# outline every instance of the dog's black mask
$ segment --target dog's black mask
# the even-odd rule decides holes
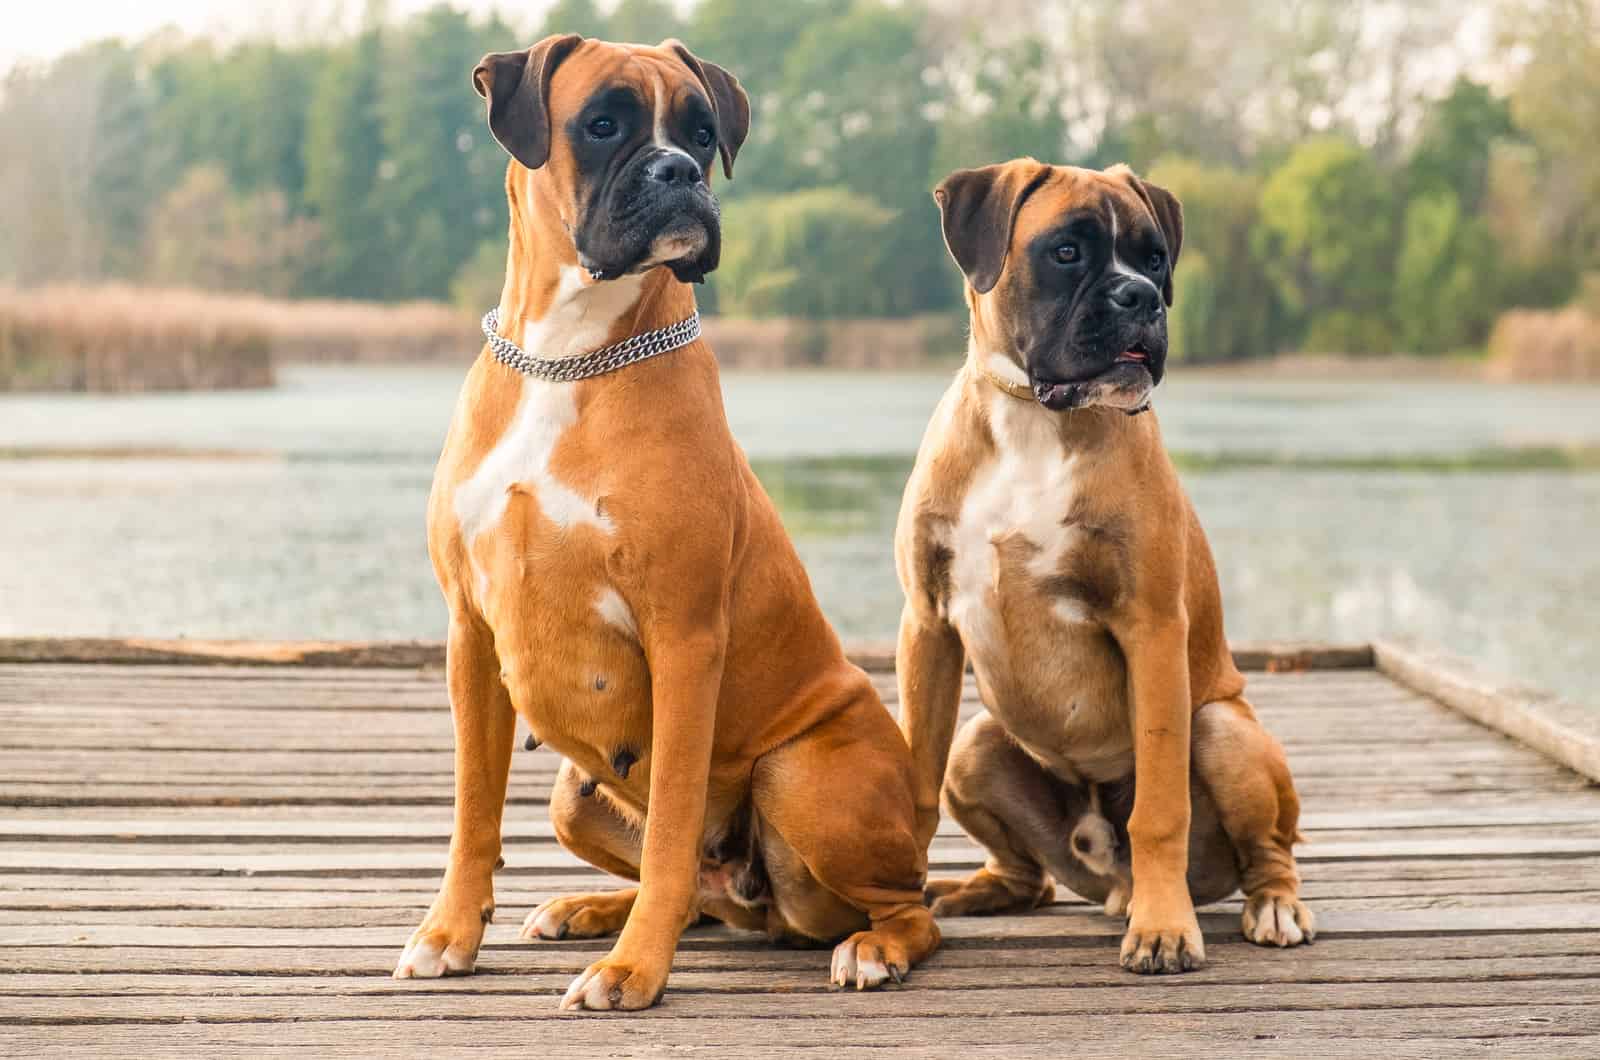
[[[1167,276],[1166,244],[1156,227],[1124,225],[1115,242],[1105,215],[1099,210],[1074,210],[1057,226],[1032,240],[1025,250],[1037,297],[1030,303],[1029,343],[1023,351],[1028,373],[1041,402],[1051,407],[1067,408],[1080,404],[1090,384],[1152,388],[1163,380],[1168,343],[1166,310],[1161,287]],[[1147,372],[1147,383],[1137,377]]]
[[[663,263],[683,282],[700,282],[717,267],[720,256],[720,210],[705,177],[716,156],[716,120],[706,100],[696,93],[686,93],[659,122],[631,87],[620,85],[598,90],[566,126],[581,181],[589,190],[573,235],[581,265],[598,279],[610,279]]]

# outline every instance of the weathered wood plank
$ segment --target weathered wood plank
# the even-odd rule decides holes
[[[1465,660],[1406,641],[1390,639],[1375,646],[1375,658],[1381,672],[1410,687],[1431,696],[1485,726],[1505,734],[1596,781],[1600,781],[1600,709],[1579,706],[1547,692],[1518,685],[1487,674]]]
[[[273,642],[138,638],[0,638],[0,664],[69,664],[167,666],[195,665],[206,666],[307,667],[420,669],[442,667],[445,647],[441,641],[381,642]],[[1370,645],[1287,642],[1246,642],[1232,646],[1240,669],[1292,672],[1311,669],[1365,669],[1373,665]],[[860,642],[850,647],[851,660],[868,671],[892,671],[894,662],[893,643]]]
[[[1594,1022],[1577,1006],[1468,1006],[1359,1012],[1339,1009],[1288,1014],[1267,1009],[1190,1014],[1081,1013],[1067,1022],[1001,1008],[981,1018],[924,1019],[892,1015],[841,1022],[818,1017],[719,1017],[714,1024],[669,999],[658,1011],[625,1017],[562,1016],[544,1013],[536,1003],[514,1018],[432,1022],[421,1010],[408,1019],[216,1024],[168,1020],[159,1026],[113,1025],[0,1027],[0,1043],[34,1053],[46,1044],[76,1057],[122,1060],[131,1055],[298,1049],[324,1055],[353,1051],[373,1057],[481,1057],[486,1050],[528,1050],[532,1040],[543,1055],[626,1056],[679,1056],[683,1051],[754,1058],[815,1054],[824,1043],[832,1054],[946,1058],[957,1048],[963,1057],[1059,1056],[1065,1042],[1078,1055],[1125,1055],[1131,1040],[1150,1055],[1182,1055],[1203,1041],[1209,1049],[1275,1057],[1381,1056],[1395,1058],[1466,1055],[1503,1045],[1515,1055],[1594,1057]]]
[[[439,670],[393,653],[361,668],[198,656],[119,667],[72,664],[0,666],[0,1052],[49,1049],[82,1056],[246,1052],[283,1047],[399,1055],[505,1048],[626,1055],[693,1049],[776,1056],[790,1045],[920,1056],[1109,1052],[1194,1049],[1197,1034],[1252,1055],[1334,1055],[1372,1045],[1391,1058],[1530,1048],[1545,1057],[1600,1053],[1600,793],[1570,771],[1368,668],[1294,672],[1298,666],[1372,665],[1366,650],[1316,658],[1274,648],[1252,662],[1250,697],[1289,751],[1305,808],[1302,870],[1324,932],[1314,948],[1266,952],[1241,941],[1237,898],[1203,910],[1211,967],[1171,983],[1124,976],[1114,962],[1121,925],[1071,897],[1029,916],[945,921],[946,946],[900,990],[871,996],[826,989],[827,952],[775,950],[760,937],[702,926],[686,934],[665,1006],[627,1021],[560,1018],[552,1003],[571,975],[608,948],[605,940],[530,945],[515,938],[522,914],[549,895],[615,885],[558,848],[543,803],[558,759],[547,753],[517,755],[498,903],[476,978],[397,985],[384,974],[435,891],[450,834],[450,722]],[[931,851],[935,876],[970,871],[982,854],[947,822]],[[891,671],[872,673],[891,710],[898,700]],[[301,657],[317,664],[339,660],[311,645]],[[962,714],[981,709],[969,677]]]
[[[28,947],[89,946],[156,946],[176,948],[240,945],[296,948],[300,946],[381,946],[393,943],[399,935],[392,927],[276,928],[246,927],[153,927],[136,924],[32,924],[0,924],[0,970],[15,950]],[[1494,908],[1367,910],[1326,909],[1319,917],[1319,933],[1331,936],[1413,934],[1434,936],[1461,933],[1514,933],[1548,931],[1600,931],[1600,907],[1586,904],[1517,905]],[[1049,930],[1056,938],[1121,938],[1122,923],[1081,907],[1056,906],[1036,912],[1024,928],[1033,931]],[[955,919],[940,928],[950,938],[970,938],[1010,930],[1012,926],[981,918]],[[1239,924],[1236,914],[1201,912],[1202,930],[1229,938],[1238,938]],[[517,923],[499,922],[490,925],[485,937],[485,946],[519,945]]]
[[[217,976],[262,975],[284,978],[334,976],[383,977],[406,938],[403,933],[387,944],[370,946],[306,946],[114,947],[84,945],[19,949],[0,956],[0,982],[22,989],[34,974],[187,974]],[[1208,957],[1215,968],[1233,975],[1273,975],[1276,968],[1308,980],[1317,978],[1323,960],[1343,959],[1405,963],[1425,958],[1449,962],[1457,977],[1471,977],[1501,959],[1517,957],[1559,957],[1578,973],[1588,975],[1597,950],[1594,932],[1456,934],[1429,940],[1423,949],[1416,937],[1359,935],[1322,937],[1310,950],[1266,951],[1246,943],[1236,934],[1208,938]],[[986,968],[1009,964],[1069,968],[1116,968],[1115,939],[1109,936],[1059,936],[1048,926],[1008,917],[995,919],[988,935],[954,934],[938,952],[937,966]],[[753,935],[698,928],[685,937],[674,967],[705,969],[826,969],[827,952],[777,949]],[[485,950],[473,982],[581,967],[608,949],[607,939],[559,942],[496,944]]]
[[[1209,982],[1204,976],[1186,976],[1142,990],[1128,989],[1124,972],[1117,982],[1025,985],[1016,982],[954,990],[902,989],[870,994],[827,988],[824,975],[794,979],[794,990],[766,992],[735,984],[725,990],[678,988],[671,1003],[678,1017],[734,1016],[780,1018],[811,1015],[832,1019],[918,1016],[941,1019],[1005,1012],[1043,1016],[1083,1016],[1125,1012],[1135,1007],[1145,1015],[1243,1011],[1266,1006],[1279,1013],[1314,1012],[1334,1008],[1404,1011],[1453,1007],[1522,1005],[1566,1009],[1564,1026],[1600,1032],[1600,979],[1562,978],[1558,997],[1544,983],[1515,980],[1412,982],[1401,992],[1388,983],[1276,983],[1268,994],[1257,986]],[[532,995],[545,994],[543,1006],[527,995],[470,993],[428,982],[399,982],[383,993],[339,996],[307,995],[293,998],[294,1020],[412,1018],[416,1012],[415,996],[425,996],[429,1018],[475,1020],[532,1016],[540,1008],[551,1008],[570,977],[553,976],[528,983]],[[8,997],[0,1022],[146,1022],[163,1019],[241,1021],[281,1017],[282,999],[247,995],[171,997],[115,994],[98,996]]]

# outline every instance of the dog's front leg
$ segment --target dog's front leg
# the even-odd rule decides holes
[[[1129,926],[1121,947],[1122,967],[1143,974],[1184,971],[1200,967],[1205,963],[1204,944],[1186,881],[1190,822],[1189,772],[1191,715],[1186,616],[1180,612],[1141,621],[1124,637],[1118,636],[1128,662],[1135,761],[1135,799],[1128,827],[1132,859],[1133,894],[1129,908]]]
[[[593,964],[572,983],[561,1004],[566,1009],[641,1009],[655,1004],[664,990],[679,937],[686,925],[695,901],[705,825],[708,783],[726,641],[721,621],[702,624],[692,634],[663,629],[645,633],[646,655],[651,669],[652,717],[650,780],[638,894],[622,933],[608,956]]]
[[[494,912],[493,871],[501,853],[501,830],[515,727],[515,712],[500,676],[491,633],[475,618],[461,610],[452,614],[447,645],[447,682],[454,726],[455,816],[447,867],[441,888],[431,908],[411,938],[394,971],[395,978],[425,978],[472,972],[485,926]]]
[[[927,850],[938,828],[940,795],[958,719],[965,658],[964,648],[956,631],[936,615],[921,612],[908,602],[903,611],[897,647],[897,674],[900,696],[900,726],[912,754],[916,839],[923,852]]]

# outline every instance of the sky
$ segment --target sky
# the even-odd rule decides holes
[[[365,0],[97,0],[0,0],[0,71],[9,70],[17,61],[49,59],[89,41],[110,37],[138,39],[171,25],[188,34],[214,36],[225,40],[264,35],[293,37],[358,23]],[[513,26],[532,27],[552,0],[451,0],[452,6],[480,12],[499,10]],[[389,13],[398,18],[435,4],[439,0],[385,0]]]

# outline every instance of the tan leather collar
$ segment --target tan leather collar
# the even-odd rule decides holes
[[[1036,400],[1035,395],[1030,387],[1004,379],[981,362],[975,360],[973,364],[978,374],[1001,391],[1015,398],[1032,402]],[[1135,416],[1148,411],[1152,407],[1149,400],[1137,408],[1123,410],[1126,416]]]
[[[979,375],[1005,393],[1013,397],[1031,402],[1035,400],[1035,395],[1030,387],[1007,380],[992,371],[980,361],[974,359],[974,366]]]

